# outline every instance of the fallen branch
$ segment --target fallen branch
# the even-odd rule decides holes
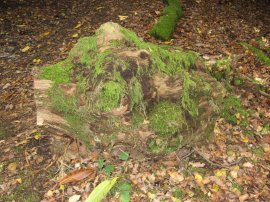
[[[206,161],[213,166],[221,168],[230,168],[231,166],[238,165],[243,159],[243,157],[240,158],[236,161],[226,165],[225,164],[221,164],[211,161],[208,157],[207,159],[206,155],[197,149],[193,148],[193,151],[197,153],[200,156]]]

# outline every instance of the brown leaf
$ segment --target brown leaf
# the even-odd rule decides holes
[[[72,182],[77,182],[84,179],[90,175],[93,175],[95,172],[96,171],[92,168],[83,168],[85,169],[81,169],[73,171],[72,172],[67,174],[64,178],[60,180],[60,184],[66,184]]]
[[[17,164],[15,163],[10,163],[7,168],[9,171],[14,172],[17,168]]]

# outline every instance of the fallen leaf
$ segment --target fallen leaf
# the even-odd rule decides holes
[[[45,195],[45,196],[49,198],[53,196],[53,191],[52,190],[48,190]]]
[[[197,183],[200,184],[202,183],[203,178],[199,173],[195,173],[194,176]]]
[[[239,196],[239,201],[242,202],[246,201],[249,197],[249,195],[248,194],[244,194],[244,195]]]
[[[170,180],[175,183],[179,183],[183,181],[184,179],[183,175],[182,175],[175,171],[168,171],[168,173],[170,176]]]
[[[172,44],[172,41],[167,41],[163,42],[163,44],[170,45]]]
[[[17,178],[16,181],[17,183],[21,184],[22,183],[22,179],[21,178]]]
[[[40,37],[43,37],[49,35],[50,33],[51,32],[47,31],[45,32],[41,34],[40,33]]]
[[[76,33],[72,35],[73,38],[77,38],[79,36],[78,33]]]
[[[7,168],[8,170],[12,172],[16,170],[17,168],[17,164],[13,162],[14,163],[10,163]]]
[[[214,184],[212,188],[213,193],[214,192],[218,192],[220,188],[217,184]]]
[[[230,170],[230,174],[233,178],[237,178],[238,174],[238,171],[236,170],[232,170],[231,172]]]
[[[253,168],[255,166],[249,162],[245,162],[243,165],[243,167],[248,168]]]
[[[193,163],[193,162],[188,163],[193,167],[200,168],[204,167],[206,165],[204,163],[198,162]]]
[[[78,22],[78,24],[73,28],[76,29],[80,28],[82,24],[80,23],[82,22]]]
[[[25,46],[22,50],[21,48],[21,52],[27,52],[30,48],[30,46]]]
[[[226,169],[219,169],[214,171],[215,175],[215,176],[219,177],[223,177],[226,176]]]
[[[68,200],[68,202],[78,202],[80,200],[81,196],[79,195],[75,195],[71,196]]]
[[[92,168],[86,168],[82,169],[76,170],[72,172],[67,174],[64,178],[60,180],[60,184],[66,184],[72,182],[77,182],[84,179],[90,175],[94,174],[95,170]]]
[[[41,59],[33,59],[33,63],[38,64],[41,62]]]
[[[127,19],[129,17],[127,16],[118,15],[120,21],[123,21]]]

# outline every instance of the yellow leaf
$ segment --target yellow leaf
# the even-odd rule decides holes
[[[172,44],[172,41],[167,41],[163,42],[163,44],[170,45]]]
[[[59,189],[63,191],[65,188],[65,187],[62,183],[59,188]]]
[[[241,119],[241,115],[242,114],[238,113],[235,115],[237,119]]]
[[[218,192],[220,188],[217,184],[214,184],[212,188],[212,189],[214,192]]]
[[[49,35],[50,33],[51,32],[47,31],[45,32],[41,34],[40,33],[40,37],[43,37]]]
[[[155,198],[155,194],[154,194],[150,192],[147,193],[148,198],[153,199]]]
[[[188,195],[189,197],[193,197],[195,195],[192,191],[188,191]]]
[[[27,52],[30,48],[30,46],[25,46],[22,50],[21,48],[21,52]]]
[[[41,59],[33,59],[33,63],[38,64],[41,62]]]
[[[80,28],[82,24],[80,23],[82,22],[78,22],[78,24],[73,28],[76,29]]]
[[[249,139],[246,137],[242,136],[241,139],[242,142],[247,143],[249,142]]]
[[[99,10],[105,7],[98,7],[95,9]]]
[[[73,38],[77,38],[78,37],[78,33],[76,33],[72,35]]]
[[[202,183],[203,177],[198,173],[196,173],[194,174],[196,182],[198,183]]]
[[[219,177],[226,176],[226,169],[221,169],[213,171],[215,172],[215,176]]]
[[[121,21],[125,20],[129,17],[127,16],[118,15],[120,21]]]
[[[21,178],[17,178],[16,181],[17,183],[21,184],[22,183],[22,179]]]
[[[40,132],[38,133],[33,137],[37,140],[40,139],[42,135]]]

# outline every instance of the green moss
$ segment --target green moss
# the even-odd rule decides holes
[[[143,99],[143,93],[141,84],[136,77],[133,77],[130,82],[129,88],[130,96],[130,109],[132,110],[135,106],[139,107],[143,110],[144,110]]]
[[[56,64],[45,67],[42,72],[41,77],[43,79],[47,79],[52,81],[56,83],[56,84],[69,83],[70,81],[70,76],[72,72],[72,64],[70,60],[65,60]]]
[[[69,97],[64,95],[64,92],[55,85],[49,92],[49,95],[51,99],[51,108],[59,113],[62,113],[65,119],[68,123],[71,126],[67,129],[69,129],[71,133],[75,135],[76,137],[87,145],[89,146],[89,142],[88,137],[85,133],[84,128],[83,128],[85,124],[85,119],[87,115],[88,112],[84,109],[83,108],[79,108],[77,103],[78,101],[76,96],[69,96]]]
[[[269,135],[270,133],[270,124],[265,124],[267,125],[264,125],[261,131],[260,130],[261,135]]]
[[[249,50],[255,54],[260,61],[270,67],[270,58],[261,50],[245,42],[241,42],[240,44],[245,48]]]
[[[144,115],[140,112],[134,110],[132,114],[131,122],[134,127],[138,127],[142,122],[143,124],[144,119]]]
[[[92,36],[90,37],[84,37],[78,40],[77,44],[72,49],[69,54],[69,59],[71,60],[76,59],[78,58],[81,64],[82,64],[87,67],[89,67],[93,64],[93,60],[96,54],[97,44],[96,36]]]
[[[260,147],[255,147],[251,149],[252,153],[256,155],[257,156],[263,156],[264,154],[264,149],[263,148],[259,146]]]
[[[84,93],[86,93],[87,85],[87,78],[83,76],[80,74],[76,76],[77,84],[77,89],[76,89],[79,94]]]
[[[77,107],[77,100],[74,96],[70,97],[65,96],[64,92],[60,89],[59,89],[57,85],[56,85],[48,91],[50,92],[48,93],[51,99],[51,105],[53,109],[61,113],[66,114],[74,113],[76,111]]]
[[[158,134],[164,136],[171,136],[178,132],[182,127],[185,122],[183,117],[182,110],[179,104],[177,104],[167,101],[162,101],[157,104],[156,104],[152,110],[149,115],[149,119],[151,128]]]
[[[243,84],[243,80],[242,79],[238,77],[234,77],[233,79],[233,83],[235,86],[239,86]]]
[[[168,40],[170,39],[172,35],[179,18],[181,18],[183,14],[180,3],[178,0],[168,0],[167,2],[168,4],[169,5],[164,8],[162,15],[152,29],[150,33],[153,36],[162,40]]]
[[[246,125],[247,123],[248,112],[246,110],[242,105],[240,99],[234,96],[228,96],[228,97],[224,99],[223,105],[223,109],[221,110],[221,114],[223,118],[227,121],[232,124],[235,124]]]
[[[231,68],[230,64],[231,62],[230,58],[223,58],[225,59],[217,60],[216,63],[211,67],[210,72],[210,74],[214,77],[219,81],[223,80],[227,80],[231,79],[229,77],[231,72]]]
[[[172,191],[173,198],[174,197],[181,200],[182,199],[183,199],[185,195],[184,192],[177,187]]]
[[[186,52],[175,46],[173,51],[169,50],[168,47],[159,46],[154,44],[144,42],[137,37],[135,33],[123,28],[122,27],[122,31],[126,39],[131,43],[136,45],[140,49],[144,49],[148,51],[151,55],[152,63],[153,68],[151,70],[151,74],[160,71],[166,74],[171,76],[175,75],[179,75],[184,81],[183,88],[183,92],[182,99],[183,109],[187,110],[193,117],[198,114],[197,107],[195,103],[190,97],[190,95],[195,88],[196,84],[193,80],[188,72],[189,68],[194,65],[198,57],[196,53],[187,51]]]
[[[125,86],[122,84],[118,82],[113,81],[109,81],[105,83],[99,95],[98,102],[98,106],[102,111],[106,111],[106,112],[110,111],[114,108],[117,108],[119,105],[122,97],[123,97],[125,90]]]

